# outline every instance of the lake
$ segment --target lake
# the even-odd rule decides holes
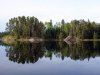
[[[0,75],[100,75],[100,42],[83,42],[75,44],[68,44],[64,42],[53,42],[53,41],[51,42],[27,43],[16,42],[18,43],[12,45],[8,45],[3,43],[0,43]]]

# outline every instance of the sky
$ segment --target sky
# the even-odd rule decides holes
[[[10,18],[16,17],[19,16],[34,16],[40,20],[41,21],[46,22],[44,21],[49,21],[51,18],[53,21],[54,22],[58,22],[62,20],[63,19],[67,22],[72,21],[70,20],[79,19],[77,20],[83,19],[87,20],[90,19],[90,21],[100,22],[100,0],[0,0],[0,32],[4,31],[6,26],[6,24]]]

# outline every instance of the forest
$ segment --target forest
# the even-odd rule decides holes
[[[65,22],[64,18],[63,20],[62,18],[61,22],[56,22],[54,25],[52,21],[53,20],[47,21],[44,23],[40,21],[36,18],[34,16],[32,17],[18,16],[20,17],[16,17],[9,19],[9,21],[10,22],[6,23],[6,32],[0,33],[0,37],[4,37],[2,36],[7,35],[15,36],[18,38],[16,39],[25,38],[29,38],[34,37],[32,38],[37,37],[47,39],[63,39],[70,35],[70,36],[74,36],[80,39],[99,39],[100,37],[100,23],[92,22],[90,20],[86,21],[84,19],[78,20],[73,20],[70,22]]]

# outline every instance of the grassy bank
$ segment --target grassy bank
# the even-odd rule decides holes
[[[8,36],[4,36],[2,39],[2,41],[6,44],[15,44],[16,42],[16,37],[14,36],[6,35]]]

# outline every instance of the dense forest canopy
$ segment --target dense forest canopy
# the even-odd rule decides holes
[[[18,38],[20,38],[27,37],[25,38],[36,37],[50,39],[63,39],[70,35],[70,36],[74,36],[79,38],[82,39],[99,39],[100,37],[100,25],[99,23],[91,22],[88,20],[89,21],[81,20],[73,20],[70,22],[65,22],[64,19],[60,22],[56,22],[53,26],[52,20],[51,20],[48,22],[43,23],[33,16],[34,17],[29,17],[29,16],[27,17],[23,16],[19,17],[21,16],[17,17],[11,18],[7,24],[6,31],[7,33],[8,31],[9,35],[16,36]]]
[[[43,37],[44,31],[44,27],[43,23],[38,20],[37,18],[33,17],[29,17],[21,16],[23,17],[11,18],[7,24],[7,26],[6,30],[11,33],[10,34],[10,35],[17,36],[17,38],[24,37]]]

